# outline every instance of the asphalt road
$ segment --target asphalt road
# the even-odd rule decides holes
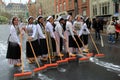
[[[104,47],[101,47],[100,40],[95,41],[96,44],[99,50],[99,52],[105,54],[105,57],[103,58],[98,58],[100,59],[95,58],[91,58],[88,62],[83,62],[79,63],[76,61],[69,62],[68,64],[65,64],[58,67],[59,68],[50,69],[42,73],[40,73],[32,78],[33,79],[22,79],[25,80],[120,80],[120,77],[118,76],[120,73],[120,54],[120,40],[118,40],[115,44],[111,44],[107,42],[107,36],[105,35],[103,35],[104,45]],[[13,78],[14,73],[19,72],[20,68],[14,67],[13,66],[8,64],[6,57],[5,59],[7,47],[7,39],[9,32],[9,27],[6,25],[0,25],[0,58],[0,76],[0,80],[13,80],[14,76]],[[90,39],[89,40],[89,44],[90,52],[92,52],[96,53],[96,50],[92,43]],[[36,67],[33,65],[35,64],[31,65],[26,62],[25,63],[25,69],[33,71],[31,70]],[[93,37],[94,39],[94,34]]]

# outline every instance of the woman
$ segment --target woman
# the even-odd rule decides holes
[[[21,53],[20,48],[21,44],[19,39],[21,38],[19,37],[20,35],[19,22],[17,17],[13,17],[12,22],[12,24],[10,28],[10,34],[8,38],[8,46],[6,58],[7,58],[9,63],[14,65],[15,66],[21,66]]]
[[[47,60],[47,55],[48,57],[47,53],[48,53],[46,39],[45,32],[44,19],[42,16],[38,16],[37,23],[38,21],[37,27],[38,35],[39,47],[39,51],[41,58],[41,60]]]
[[[36,55],[37,57],[39,55],[38,50],[38,42],[36,32],[36,25],[33,24],[33,21],[34,19],[31,15],[28,19],[28,25],[26,27],[26,29],[25,29],[28,36],[28,40],[27,38],[28,41],[26,43],[26,55],[28,59],[29,63],[33,63],[34,61],[34,57],[33,52],[30,45],[29,40],[31,43],[33,48]]]
[[[81,41],[80,40],[81,38],[82,40],[82,35],[81,37],[77,36],[79,35],[79,30],[80,32],[83,22],[81,20],[81,16],[79,15],[78,14],[75,18],[75,20],[73,24],[74,29],[76,33],[75,32],[75,36],[74,34],[76,40],[79,45],[80,48],[84,47],[83,46]],[[78,48],[77,44],[75,47],[76,48]],[[76,49],[76,53],[78,50],[79,49]],[[80,38],[80,39],[79,39],[79,38]]]
[[[56,40],[55,42],[56,38],[54,32],[55,30],[53,24],[54,24],[54,20],[52,16],[49,16],[47,19],[46,28],[45,26],[47,33],[50,33],[47,35],[50,47],[51,52],[53,52],[53,54],[50,54],[54,57],[55,54],[56,56]]]
[[[84,22],[84,18],[83,20],[82,18],[83,24],[79,33],[79,36],[82,36],[82,39],[85,46],[84,46],[86,50],[88,47],[88,36],[90,33],[87,27],[87,25],[85,21]]]
[[[73,54],[72,53],[76,44],[74,41],[75,40],[74,33],[74,29],[72,23],[72,17],[73,16],[69,15],[67,17],[66,27],[67,35],[68,38],[66,38],[67,40],[66,44],[67,42],[66,46],[69,46],[68,50],[67,50],[69,54],[69,56],[75,56],[77,55]]]
[[[58,21],[56,25],[55,30],[56,42],[57,42],[56,47],[57,45],[57,50],[58,56],[63,56],[63,54],[61,54],[63,47],[62,49],[63,45],[63,41],[66,41],[66,39],[63,33],[64,33],[63,27],[65,23],[65,21],[62,17],[58,17]]]

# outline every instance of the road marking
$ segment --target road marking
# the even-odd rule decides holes
[[[105,67],[107,71],[109,71],[114,72],[118,74],[119,77],[120,75],[120,66],[119,65],[115,65],[115,64],[102,61],[99,60],[99,59],[92,57],[91,56],[90,61],[100,66]]]

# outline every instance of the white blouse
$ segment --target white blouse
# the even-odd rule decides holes
[[[63,29],[60,23],[58,22],[56,25],[55,30],[60,36],[61,37],[64,39],[65,38],[63,34]]]
[[[69,21],[67,21],[66,24],[66,29],[70,34],[70,36],[71,34],[73,38],[74,37],[73,28],[73,26],[71,22]]]
[[[55,33],[54,35],[53,28],[54,28],[52,24],[48,21],[46,24],[46,28],[45,26],[47,32],[50,32],[50,36],[53,38],[55,38]]]
[[[40,39],[44,39],[45,37],[45,35],[44,35],[41,27],[40,24],[37,24],[37,28],[38,36]]]
[[[74,21],[73,26],[77,33],[78,36],[79,32],[81,29],[83,22],[79,21]]]
[[[31,36],[33,39],[34,40],[37,38],[36,33],[37,30],[36,25],[32,24],[30,24],[26,26],[28,36]]]
[[[80,37],[83,33],[85,35],[90,34],[90,32],[87,27],[86,23],[85,22],[82,26],[81,30],[80,30],[79,35]]]
[[[10,36],[8,40],[11,42],[14,42],[20,44],[20,39],[18,34],[17,36],[17,32],[14,26],[12,25],[11,24],[10,31]]]

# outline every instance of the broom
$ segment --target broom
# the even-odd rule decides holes
[[[22,66],[21,67],[22,71],[23,72],[19,73],[14,74],[14,80],[21,79],[32,78],[32,72],[24,72],[24,60],[22,52],[22,35],[20,31],[20,39],[21,47],[20,45],[21,56],[21,60]]]
[[[59,49],[58,52],[60,58],[61,59],[57,61],[57,64],[66,63],[68,63],[68,59],[64,59],[64,61],[61,55],[60,56],[61,52],[60,54],[60,48],[57,49]],[[55,40],[57,46],[59,46],[57,40]]]
[[[55,68],[59,65],[56,63],[52,63],[51,57],[49,44],[48,38],[48,34],[45,30],[46,40],[48,51],[48,55],[50,63],[51,64],[46,64],[44,65],[48,67],[46,68],[51,68],[55,67]]]
[[[102,35],[100,35],[101,41],[101,46],[104,47],[104,45]]]
[[[38,73],[41,72],[47,68],[47,66],[44,66],[40,67],[40,65],[37,59],[35,52],[31,43],[29,39],[28,41],[29,43],[33,53],[35,60],[37,64],[38,68],[36,68],[32,71],[36,74]]]
[[[92,41],[94,46],[95,46],[97,52],[98,53],[94,56],[99,58],[101,57],[104,57],[105,55],[99,52],[99,51],[95,43],[94,39],[93,39],[91,34],[90,33],[90,37]]]
[[[32,71],[36,74],[40,72],[42,72],[42,70],[44,70],[48,67],[44,66],[40,67],[40,65],[37,59],[34,49],[30,40],[28,40],[29,43],[33,54],[38,67],[39,68],[36,68]],[[26,29],[27,36],[28,38],[28,33]]]
[[[85,49],[85,52],[87,52],[86,56],[90,57],[93,56],[93,53],[90,53],[88,49]],[[83,42],[79,36],[77,35],[84,48],[85,48],[85,46]],[[84,50],[83,51],[84,53]]]
[[[78,49],[80,53],[79,53],[81,57],[82,55],[82,58],[79,58],[79,62],[84,61],[88,61],[89,59],[90,58],[83,55],[81,50],[80,49],[79,45],[75,38],[76,37],[73,38],[78,47]]]

